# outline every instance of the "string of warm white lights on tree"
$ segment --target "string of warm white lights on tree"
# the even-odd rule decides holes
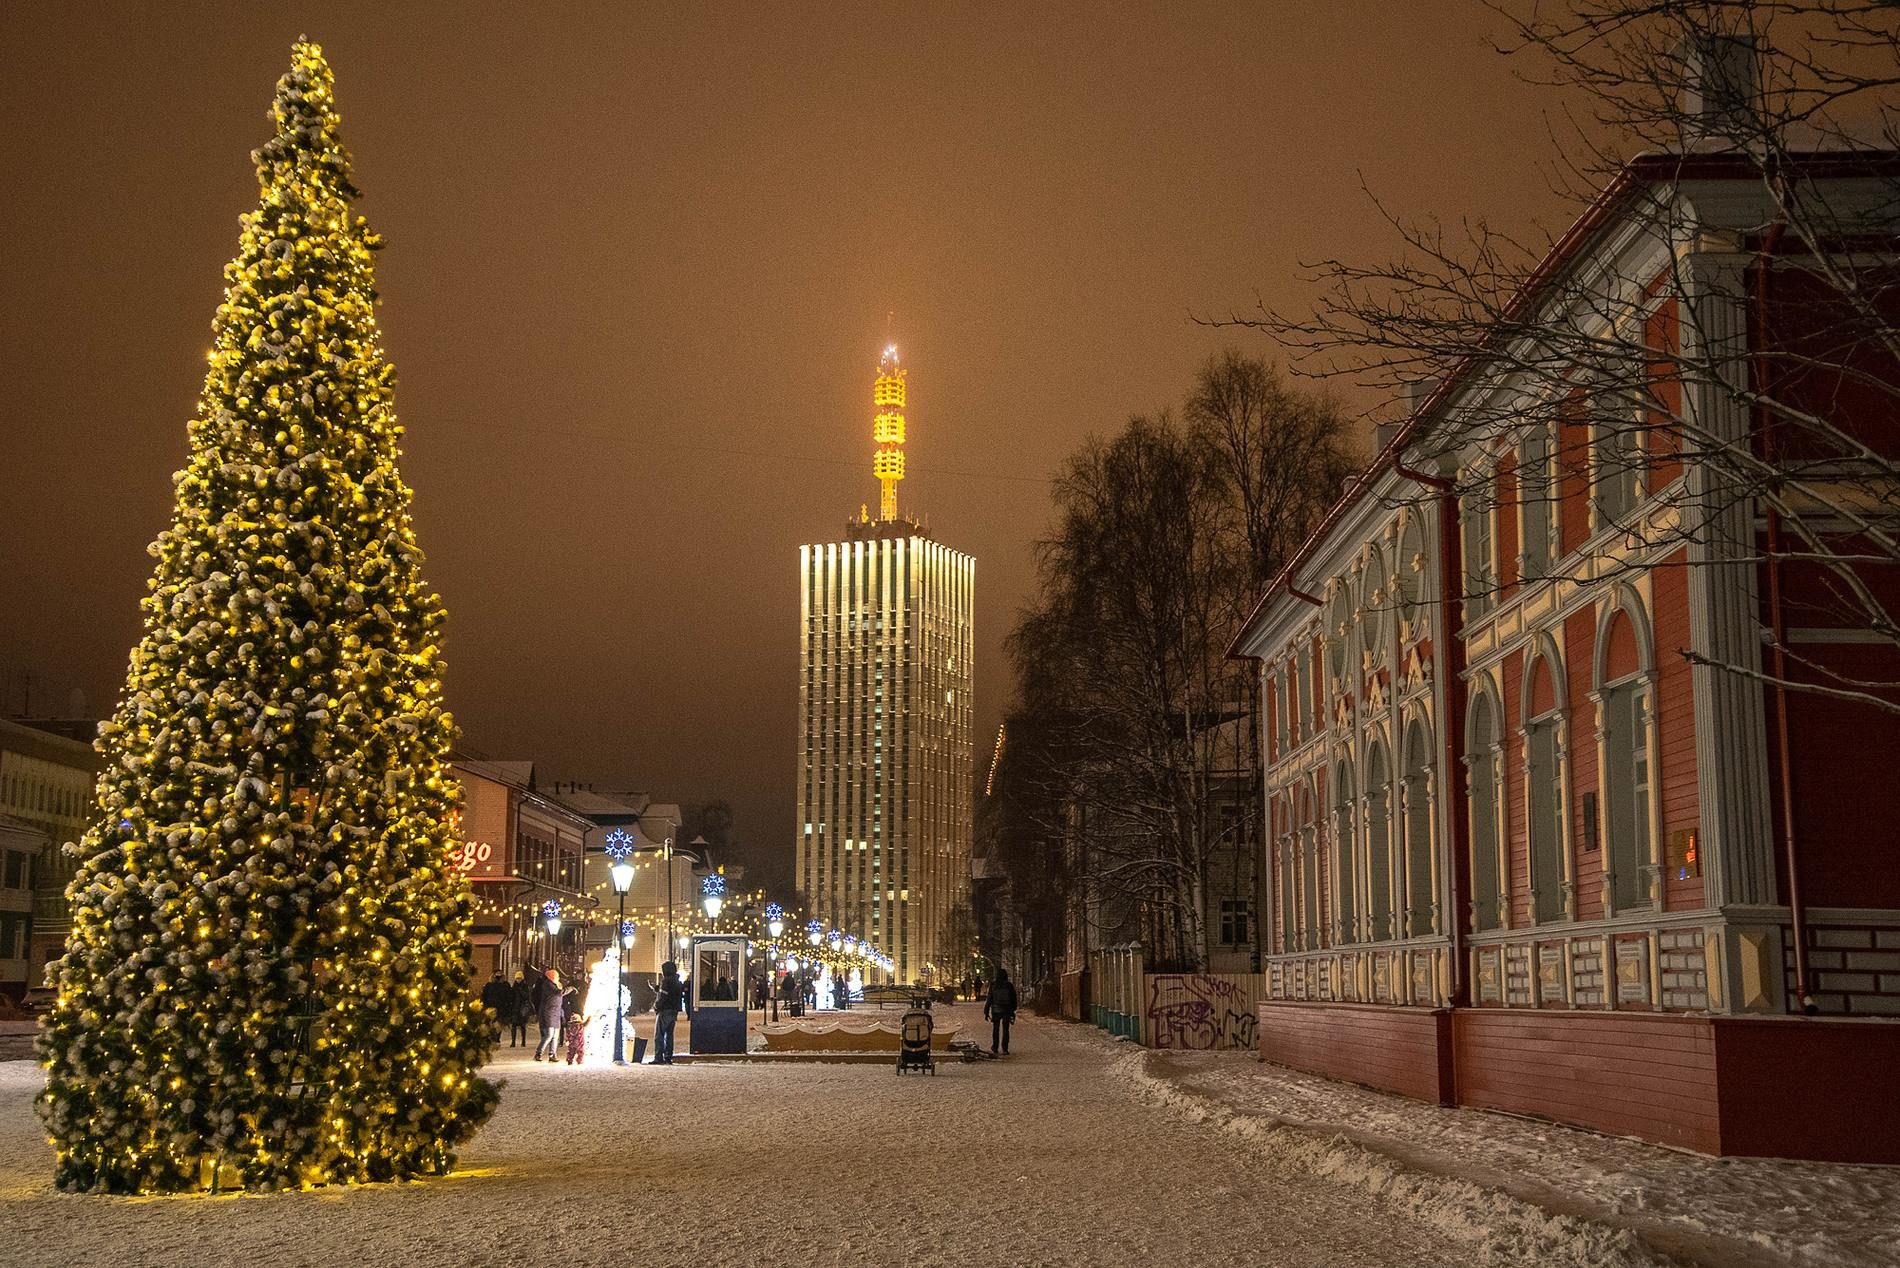
[[[229,267],[171,525],[157,537],[141,635],[116,712],[99,733],[104,766],[70,894],[74,918],[39,1041],[48,1079],[40,1100],[62,1188],[132,1192],[285,1187],[440,1175],[493,1107],[497,1089],[476,1073],[490,1055],[494,1031],[469,990],[470,887],[461,870],[449,752],[455,732],[439,683],[443,605],[426,587],[402,479],[392,384],[374,314],[373,233],[358,215],[328,67],[316,45],[300,40],[273,102],[274,135],[254,155],[262,196]]]

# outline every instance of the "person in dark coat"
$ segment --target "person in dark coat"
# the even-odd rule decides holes
[[[536,1006],[540,1030],[540,1039],[532,1058],[537,1061],[544,1058],[551,1063],[558,1062],[557,1050],[563,1034],[564,1010],[563,993],[558,970],[549,967],[536,984],[537,1001]]]
[[[1006,1056],[1009,1050],[1009,1031],[1017,1006],[1017,990],[1003,969],[998,968],[990,985],[984,1007],[984,1016],[992,1021],[993,1028],[991,1054],[996,1055],[999,1051]]]
[[[674,1029],[685,999],[685,986],[679,975],[676,962],[669,960],[662,965],[660,980],[656,988],[655,1007],[656,1021],[653,1064],[672,1064],[674,1055]]]
[[[510,999],[508,1019],[510,1023],[509,1047],[528,1046],[527,1026],[535,1018],[535,1005],[533,988],[524,971],[518,970],[510,989]]]
[[[483,986],[480,997],[481,1002],[494,1013],[495,1039],[499,1045],[503,1021],[513,1022],[514,998],[512,989],[498,967],[490,981]]]

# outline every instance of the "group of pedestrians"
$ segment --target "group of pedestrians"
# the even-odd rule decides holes
[[[519,970],[511,983],[498,969],[480,993],[481,1002],[495,1014],[495,1042],[500,1045],[502,1025],[509,1028],[509,1047],[526,1046],[529,1024],[538,1024],[538,1039],[531,1060],[559,1063],[564,1043],[566,1064],[578,1064],[583,1058],[586,1026],[578,987],[563,985],[559,971],[551,967],[532,974]]]
[[[584,1052],[586,1023],[578,987],[564,987],[558,970],[551,967],[532,974],[518,970],[512,983],[498,970],[482,990],[480,1000],[495,1016],[495,1039],[499,1046],[503,1024],[509,1027],[509,1047],[526,1046],[528,1025],[538,1022],[539,1036],[531,1060],[559,1063],[563,1041],[567,1065],[580,1064]],[[652,1064],[673,1064],[674,1034],[680,1013],[686,1009],[687,988],[674,960],[663,963],[654,998],[655,1024]],[[1018,1006],[1017,988],[1000,967],[987,988],[983,1016],[992,1023],[991,1053],[1005,1056],[1009,1050],[1009,1034]],[[816,1006],[816,982],[787,976],[780,986],[786,996],[803,996]],[[847,998],[840,992],[839,1007],[847,1007]]]

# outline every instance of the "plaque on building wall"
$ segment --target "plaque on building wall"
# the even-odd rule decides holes
[[[1563,953],[1561,945],[1540,944],[1537,949],[1539,999],[1545,1002],[1564,1002],[1567,998]]]
[[[1701,876],[1702,872],[1697,834],[1695,829],[1682,829],[1670,833],[1668,839],[1668,874],[1678,880]]]
[[[1650,1003],[1650,978],[1648,964],[1648,942],[1646,938],[1618,940],[1615,946],[1617,1003]]]
[[[1502,1002],[1503,996],[1500,951],[1496,948],[1482,948],[1477,953],[1477,974],[1480,1003]]]
[[[1585,791],[1580,799],[1580,809],[1583,849],[1586,853],[1595,853],[1599,848],[1599,832],[1598,799],[1596,791]]]

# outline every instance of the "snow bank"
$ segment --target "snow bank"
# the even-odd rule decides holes
[[[1900,1263],[1900,1169],[1736,1158],[1721,1159],[1518,1117],[1434,1106],[1257,1062],[1240,1054],[1122,1051],[1113,1068],[1144,1098],[1224,1129],[1279,1165],[1313,1172],[1396,1197],[1442,1228],[1461,1230],[1501,1256],[1564,1264],[1619,1264],[1653,1259],[1762,1268],[1889,1268]]]
[[[1464,1180],[1409,1169],[1338,1134],[1329,1134],[1272,1117],[1242,1113],[1210,1097],[1198,1095],[1151,1073],[1148,1067],[1157,1054],[1145,1050],[1125,1053],[1112,1068],[1146,1099],[1196,1121],[1208,1123],[1247,1144],[1256,1155],[1277,1170],[1353,1186],[1396,1203],[1447,1234],[1468,1241],[1490,1259],[1580,1268],[1627,1268],[1659,1262],[1631,1232],[1604,1228],[1551,1212]]]

